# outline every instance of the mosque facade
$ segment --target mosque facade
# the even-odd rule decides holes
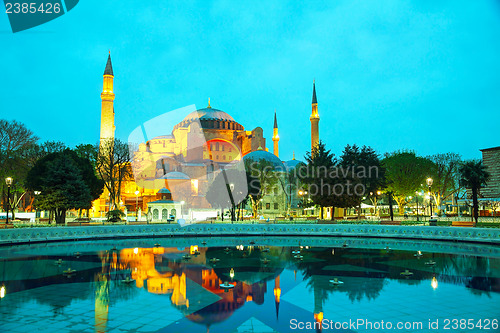
[[[158,192],[165,187],[172,195],[172,203],[176,205],[175,212],[179,214],[178,205],[181,201],[185,209],[181,211],[184,216],[190,207],[208,210],[212,207],[206,199],[205,195],[211,182],[218,171],[249,157],[267,160],[274,164],[286,167],[297,164],[296,159],[283,163],[279,158],[279,138],[276,111],[274,115],[273,138],[273,153],[268,151],[262,127],[258,127],[248,130],[227,113],[211,106],[209,98],[207,107],[191,112],[180,122],[173,127],[170,133],[155,137],[139,144],[131,156],[131,164],[134,171],[134,179],[126,182],[122,188],[122,208],[130,213],[140,211],[139,215],[147,213],[157,200]],[[114,122],[115,113],[114,106],[115,95],[113,90],[114,74],[110,54],[107,61],[103,77],[100,141],[102,146],[103,142],[114,138],[115,127]],[[284,214],[286,202],[279,194],[281,190],[277,184],[276,188],[270,189],[259,205],[262,216],[275,217]],[[315,84],[313,84],[313,92],[311,120],[311,148],[319,142],[319,120]],[[106,191],[94,204],[92,211],[94,217],[103,217],[108,209],[108,197]],[[170,211],[162,209],[154,216],[171,216]]]

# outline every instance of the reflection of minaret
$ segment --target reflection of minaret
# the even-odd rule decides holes
[[[322,325],[321,325],[323,318],[323,309],[322,309],[324,298],[323,289],[317,286],[318,281],[313,277],[314,300],[314,319],[320,324],[318,329],[318,325],[316,331],[321,333],[322,329]]]
[[[311,125],[311,152],[312,154],[314,148],[319,142],[319,122],[320,118],[318,112],[318,106],[315,87],[315,82],[313,82],[313,86],[312,107],[312,112],[310,117]]]
[[[95,322],[94,327],[96,333],[103,333],[107,332],[107,328],[109,305],[109,275],[110,263],[109,252],[105,251],[100,254],[99,255],[101,259],[102,267],[102,271],[98,273],[94,276],[95,286]]]
[[[280,284],[280,276],[277,276],[275,279],[275,284],[274,293],[275,299],[276,313],[276,317],[278,320],[279,312],[279,308],[281,291]]]
[[[102,102],[101,107],[101,120],[100,139],[101,147],[105,142],[114,138],[115,127],[114,122],[114,103],[115,95],[113,91],[113,83],[114,77],[110,55],[109,54],[103,77],[103,90],[101,94],[101,98]]]
[[[274,145],[273,146],[273,154],[277,157],[279,157],[279,150],[278,146],[279,140],[278,130],[277,121],[276,111],[275,109],[274,120],[273,135],[272,140]]]

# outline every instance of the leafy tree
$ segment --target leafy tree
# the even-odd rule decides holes
[[[340,167],[346,171],[351,171],[343,173],[351,175],[350,179],[353,184],[360,184],[364,190],[363,193],[352,194],[349,201],[358,207],[358,216],[361,212],[361,207],[360,207],[362,199],[370,194],[370,193],[375,194],[380,190],[385,187],[385,170],[382,166],[378,154],[370,147],[364,146],[360,148],[356,145],[351,146],[347,144],[340,158]]]
[[[387,191],[392,193],[392,195],[398,204],[400,216],[404,214],[404,208],[410,201],[409,197],[414,196],[416,191],[420,189],[425,180],[429,175],[429,171],[433,169],[434,165],[429,159],[417,156],[414,151],[397,151],[386,155],[382,161],[382,166],[386,169]]]
[[[55,217],[56,223],[60,224],[65,222],[65,217],[67,210],[74,209],[84,209],[90,207],[93,199],[98,192],[94,187],[93,194],[89,184],[94,182],[97,183],[95,175],[89,174],[88,170],[91,169],[90,161],[78,158],[74,152],[68,149],[62,152],[51,153],[37,162],[33,168],[29,171],[27,179],[27,185],[30,190],[36,190],[41,192],[37,197],[35,205],[40,209],[49,210],[53,212]],[[94,180],[86,179],[93,176]]]
[[[13,212],[18,205],[25,194],[23,186],[26,176],[30,168],[29,159],[29,153],[36,144],[38,139],[31,130],[27,129],[24,124],[14,121],[9,121],[0,119],[0,176],[3,196],[2,200],[4,210],[9,206],[9,211]],[[7,201],[7,187],[4,180],[7,177],[12,177],[14,181],[10,189],[10,193],[11,197]]]
[[[127,143],[117,139],[110,139],[95,148],[98,152],[96,160],[96,167],[100,178],[104,181],[105,187],[109,193],[110,197],[110,210],[119,209],[119,204],[121,196],[121,192],[122,184],[133,176],[133,173],[130,165],[131,159],[129,153],[129,147]]]
[[[312,150],[311,152],[307,152],[305,158],[307,162],[306,172],[299,173],[304,183],[308,185],[310,198],[314,204],[319,206],[321,211],[321,218],[323,214],[323,207],[334,206],[335,208],[335,201],[339,198],[335,198],[330,191],[332,183],[332,178],[329,173],[336,166],[337,162],[335,157],[331,150],[327,150],[325,145],[321,140]]]
[[[97,159],[99,154],[99,151],[98,146],[90,144],[78,144],[74,149],[74,150],[79,157],[87,159],[90,161],[94,169],[96,168]]]
[[[473,206],[473,219],[477,225],[478,219],[478,212],[479,208],[478,199],[478,194],[481,187],[486,184],[490,176],[485,167],[480,160],[471,160],[466,162],[465,162],[459,167],[460,179],[460,185],[466,188],[471,190],[472,194]]]

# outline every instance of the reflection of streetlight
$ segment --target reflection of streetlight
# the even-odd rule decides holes
[[[140,190],[136,190],[135,192],[136,198],[135,215],[135,219],[137,223],[138,220],[138,196],[140,192],[138,191]]]
[[[4,298],[6,293],[6,289],[4,285],[3,284],[0,288],[0,298]]]
[[[431,285],[433,289],[437,289],[438,285],[438,282],[435,275],[432,278]]]
[[[233,267],[232,269],[231,267],[230,274],[231,279],[233,279],[235,274]]]
[[[7,209],[6,224],[8,224],[9,215],[10,199],[10,188],[12,184],[13,180],[11,177],[7,177],[5,180],[6,183],[8,188],[7,199]]]
[[[431,192],[431,187],[433,183],[433,179],[429,177],[430,178],[427,178],[426,182],[428,186],[429,192],[429,197],[430,211],[431,219],[433,214]]]

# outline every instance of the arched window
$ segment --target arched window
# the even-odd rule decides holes
[[[176,216],[176,209],[172,209],[170,214],[175,220]]]
[[[167,209],[163,209],[162,212],[162,220],[167,220],[168,218],[168,211]]]
[[[153,212],[153,220],[158,220],[159,216],[159,212],[158,209],[154,209]]]

